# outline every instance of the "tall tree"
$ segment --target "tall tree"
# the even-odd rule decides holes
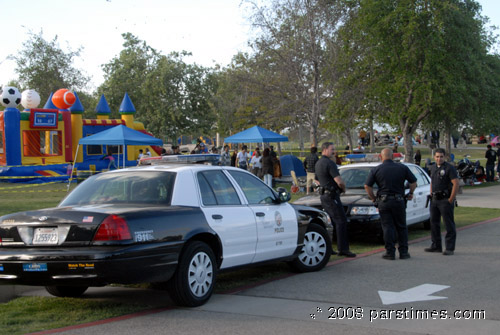
[[[161,55],[146,43],[130,33],[124,33],[122,36],[124,40],[123,49],[118,56],[112,59],[109,63],[102,65],[104,73],[104,82],[98,89],[98,94],[104,94],[112,112],[112,117],[118,117],[118,110],[125,93],[128,93],[137,111],[139,117],[144,111],[142,105],[143,99],[141,86],[148,75],[156,65]]]
[[[269,7],[259,5],[252,1],[248,1],[253,7],[252,24],[259,29],[259,35],[251,44],[255,52],[254,73],[262,73],[259,84],[262,90],[261,97],[267,100],[268,108],[280,115],[288,114],[290,122],[306,124],[309,128],[311,145],[317,145],[319,123],[324,114],[325,108],[325,100],[328,96],[328,90],[323,73],[326,57],[325,51],[327,44],[335,33],[342,19],[342,8],[339,1],[313,0],[273,0]]]
[[[212,99],[218,86],[212,70],[193,64],[186,64],[182,58],[190,54],[184,53],[173,53],[168,56],[161,56],[155,66],[147,75],[141,87],[143,101],[144,113],[138,117],[152,132],[164,138],[176,138],[181,135],[211,135],[216,127],[216,119]]]
[[[477,19],[478,13],[476,3],[472,0],[360,0],[350,2],[355,15],[351,16],[357,29],[352,30],[350,43],[363,44],[366,51],[362,57],[363,64],[371,64],[370,85],[366,93],[368,97],[380,103],[387,112],[381,118],[388,123],[399,128],[405,138],[405,152],[408,160],[412,161],[413,151],[411,139],[419,124],[433,112],[442,116],[451,115],[450,109],[455,112],[457,105],[452,102],[454,96],[448,93],[455,89],[453,84],[461,82],[471,83],[476,78],[471,78],[468,74],[457,70],[465,59],[470,59],[475,67],[486,49],[461,47],[463,38],[469,44],[481,45],[483,38]],[[466,102],[477,98],[472,91],[463,92]],[[361,66],[359,70],[364,70],[368,66]],[[461,49],[465,54],[456,53]]]
[[[16,66],[15,70],[19,77],[19,83],[25,88],[35,89],[40,95],[42,102],[49,98],[50,93],[55,91],[61,88],[65,88],[76,91],[85,91],[90,78],[84,74],[84,72],[74,67],[73,63],[76,58],[80,57],[81,48],[74,50],[70,49],[66,51],[60,48],[57,35],[50,41],[45,40],[43,36],[43,32],[36,34],[30,33],[29,39],[23,43],[23,47],[17,54],[9,57],[16,61]]]

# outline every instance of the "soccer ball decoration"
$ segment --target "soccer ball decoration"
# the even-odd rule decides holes
[[[24,108],[27,109],[37,108],[40,103],[40,96],[35,90],[29,89],[22,92],[22,94],[21,103]]]
[[[52,101],[55,106],[60,109],[67,109],[73,105],[76,101],[76,97],[75,96],[72,92],[67,89],[60,89],[56,91],[52,97]]]
[[[19,104],[21,101],[21,94],[17,88],[9,86],[4,86],[2,92],[0,96],[0,103],[7,108],[16,108]]]

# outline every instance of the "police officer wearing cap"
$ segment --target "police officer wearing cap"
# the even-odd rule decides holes
[[[430,248],[425,249],[426,252],[441,252],[445,255],[454,255],[456,236],[456,231],[454,219],[454,209],[456,196],[459,188],[459,182],[457,173],[455,167],[445,161],[445,150],[439,148],[435,150],[434,159],[436,164],[432,165],[430,169],[431,183],[431,194],[432,198],[430,208],[430,219],[432,243]],[[442,247],[441,233],[440,229],[441,215],[447,231],[445,238],[445,251],[443,252]]]
[[[400,259],[407,259],[411,257],[408,251],[408,232],[406,222],[406,209],[405,190],[404,185],[407,180],[410,184],[410,189],[406,199],[413,200],[413,193],[416,187],[416,178],[406,165],[394,162],[393,159],[393,151],[389,148],[385,148],[381,152],[382,163],[370,171],[364,186],[369,198],[378,205],[386,252],[382,257],[389,260],[395,260],[395,243],[398,242],[398,248]],[[376,197],[373,191],[373,186],[376,182],[378,189]]]
[[[319,191],[321,195],[320,198],[323,208],[328,214],[335,225],[337,238],[338,252],[338,256],[355,257],[357,256],[349,250],[349,245],[347,233],[347,218],[342,204],[340,198],[340,194],[345,192],[345,184],[340,175],[336,164],[332,159],[334,156],[334,145],[330,142],[326,142],[322,144],[322,156],[317,162],[315,166],[315,173],[320,185]]]

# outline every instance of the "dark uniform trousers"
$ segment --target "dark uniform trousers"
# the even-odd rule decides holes
[[[381,224],[383,232],[383,236],[385,244],[385,248],[388,254],[393,255],[395,254],[395,243],[398,242],[398,249],[400,254],[404,254],[408,252],[408,232],[406,222],[406,211],[404,199],[402,197],[399,199],[393,198],[385,200],[386,201],[379,200],[378,205],[379,212],[381,219]]]
[[[431,226],[432,248],[442,249],[440,223],[441,225],[441,217],[442,215],[447,232],[445,238],[445,246],[446,250],[455,251],[456,231],[454,219],[454,204],[450,204],[447,197],[437,201],[434,197],[431,202],[430,211],[430,222]]]
[[[338,251],[342,253],[343,252],[348,252],[350,248],[349,247],[347,232],[347,218],[339,196],[338,194],[332,193],[326,193],[322,195],[321,194],[320,198],[323,208],[328,214],[332,220],[335,226],[336,231]]]

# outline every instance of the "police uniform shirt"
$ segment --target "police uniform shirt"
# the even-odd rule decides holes
[[[316,176],[319,181],[321,186],[328,190],[337,190],[338,186],[334,180],[334,178],[340,175],[336,164],[332,160],[325,156],[322,156],[318,161],[315,166],[315,172]]]
[[[416,178],[406,165],[389,160],[385,160],[378,166],[371,170],[365,183],[367,186],[372,187],[376,182],[378,186],[377,195],[399,195],[404,196],[405,191],[404,188],[404,183],[407,179],[409,183],[413,183],[417,181]]]
[[[445,161],[439,168],[436,163],[430,167],[430,173],[432,185],[432,192],[451,191],[452,187],[451,180],[458,178],[458,176],[455,167]]]

